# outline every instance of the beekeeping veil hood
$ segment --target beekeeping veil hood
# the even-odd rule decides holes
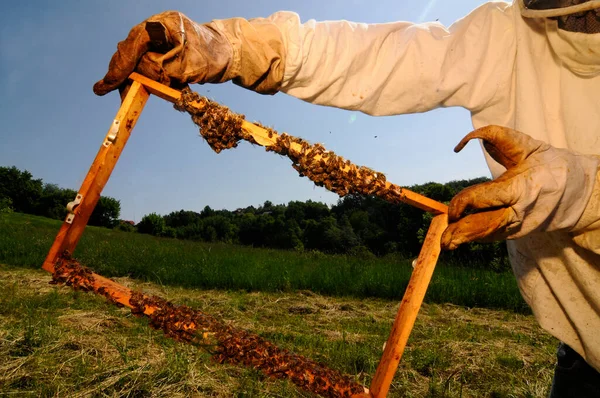
[[[521,12],[524,17],[533,18],[544,18],[565,16],[592,10],[595,9],[600,9],[600,0],[522,0],[518,0],[521,6]]]
[[[523,17],[535,19],[545,25],[546,34],[552,50],[565,67],[577,75],[584,77],[591,77],[600,75],[600,0],[515,0],[519,5]]]

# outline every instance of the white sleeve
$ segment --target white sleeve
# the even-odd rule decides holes
[[[483,5],[447,29],[438,23],[415,24],[407,22],[379,24],[363,24],[344,21],[317,22],[313,20],[301,24],[297,13],[279,12],[268,18],[278,25],[282,33],[286,48],[285,73],[281,91],[311,103],[359,111],[374,115],[386,115],[421,112],[442,106],[462,106],[474,112],[490,104],[499,90],[509,84],[514,64],[516,48],[513,17],[515,10],[510,4],[503,2],[491,2]]]

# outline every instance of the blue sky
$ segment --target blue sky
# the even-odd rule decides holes
[[[151,15],[170,9],[179,10],[198,22],[219,18],[266,16],[278,10],[295,10],[302,19],[332,20],[341,19],[371,23],[405,20],[417,22],[438,20],[447,26],[484,2],[480,0],[427,1],[297,0],[263,0],[259,2],[224,0],[217,2],[173,0],[126,0],[76,1],[49,1],[5,2],[0,13],[0,59],[1,121],[0,166],[14,166],[28,170],[37,178],[67,188],[78,189],[119,107],[118,93],[97,98],[92,91],[92,84],[103,76],[118,41],[125,38],[130,28]],[[336,202],[337,196],[296,175],[288,160],[246,143],[217,155],[203,141],[188,116],[177,112],[165,101],[152,96],[103,194],[121,200],[121,218],[139,221],[143,215],[152,212],[164,214],[181,209],[200,211],[206,204],[216,209],[231,209],[262,204],[266,199],[276,203],[310,199],[332,204]],[[469,113],[462,109],[441,109],[423,114],[379,117],[308,104],[284,94],[262,96],[227,83],[220,85],[193,86],[195,90],[243,114],[251,121],[259,121],[278,130],[316,142],[355,162],[385,173],[389,180],[400,185],[489,176],[480,148],[472,144],[457,156],[451,149],[472,128]]]

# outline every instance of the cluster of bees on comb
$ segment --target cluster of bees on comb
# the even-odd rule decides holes
[[[306,176],[318,186],[322,186],[342,197],[349,194],[374,195],[393,202],[399,202],[400,188],[387,183],[385,175],[374,171],[364,166],[358,166],[331,151],[326,150],[321,144],[311,144],[300,138],[291,136],[284,133],[277,137],[275,145],[266,147],[266,151],[271,151],[288,157],[292,162],[292,167],[297,170],[300,176]]]
[[[124,306],[114,296],[110,290],[102,286],[97,286],[93,271],[87,267],[83,266],[75,259],[74,259],[69,251],[65,251],[58,259],[54,267],[50,284],[60,284],[72,287],[75,291],[94,292],[103,296],[112,303],[120,307]]]
[[[393,203],[399,203],[402,195],[402,188],[396,185],[387,183],[385,175],[364,166],[358,166],[331,151],[327,151],[321,144],[311,144],[305,140],[284,133],[280,135],[272,129],[256,123],[254,124],[265,130],[270,138],[275,137],[273,145],[265,146],[267,151],[274,152],[287,157],[292,161],[292,167],[298,171],[301,176],[306,176],[318,186],[322,186],[338,195],[343,196],[350,194],[375,195]],[[254,144],[258,144],[252,134],[243,129],[244,115],[235,114],[228,108],[199,95],[187,88],[182,91],[180,99],[174,105],[175,109],[190,114],[194,123],[199,126],[201,134],[213,150],[218,153],[225,149],[237,147],[240,140],[245,140]]]
[[[152,308],[153,312],[149,316],[151,326],[162,331],[169,337],[205,348],[211,352],[215,360],[220,363],[240,364],[260,370],[268,376],[276,378],[286,378],[303,389],[325,397],[349,397],[355,394],[364,392],[364,388],[349,377],[313,361],[280,348],[257,335],[223,323],[212,316],[185,306],[177,306],[158,297],[150,297],[135,291],[131,296],[132,314],[147,314],[147,308]]]
[[[194,123],[199,126],[202,135],[209,145],[216,153],[220,153],[222,150],[237,147],[238,142],[243,139],[254,142],[251,136],[242,130],[242,125],[245,118],[244,115],[239,115],[232,112],[226,107],[199,95],[188,88],[182,90],[180,99],[174,104],[174,108],[181,112],[186,112],[190,114]]]
[[[88,291],[94,291],[94,278],[92,270],[83,266],[71,257],[71,254],[66,250],[59,258],[55,265],[50,284],[61,284],[72,287],[74,290],[87,292]]]
[[[138,291],[129,291],[129,307],[135,316],[147,316],[151,327],[161,331],[170,338],[195,345],[209,351],[218,363],[239,364],[257,369],[271,377],[289,380],[299,387],[321,396],[335,398],[348,397],[365,392],[364,388],[350,377],[314,361],[280,348],[257,335],[226,324],[212,316],[186,306],[177,306],[159,297],[146,295]],[[106,297],[110,301],[119,305],[108,289],[95,283],[94,273],[88,268],[83,266],[66,251],[56,262],[51,284],[64,284],[80,291],[93,291]]]

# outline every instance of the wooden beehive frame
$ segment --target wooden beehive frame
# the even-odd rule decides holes
[[[180,92],[135,73],[130,76],[132,83],[112,124],[106,137],[83,182],[75,200],[68,205],[69,215],[62,225],[44,262],[42,268],[51,273],[55,271],[55,266],[64,252],[73,253],[104,187],[108,180],[151,93],[170,102],[176,102],[181,96]],[[402,355],[425,295],[441,250],[440,243],[442,234],[448,225],[447,206],[443,204],[402,188],[398,188],[399,200],[435,215],[430,226],[394,322],[381,359],[367,395],[378,398],[386,396]],[[131,308],[131,291],[111,280],[94,274],[94,283],[109,293],[112,300]],[[265,147],[275,144],[277,136],[257,125],[244,121],[241,128],[253,137],[254,142]]]

